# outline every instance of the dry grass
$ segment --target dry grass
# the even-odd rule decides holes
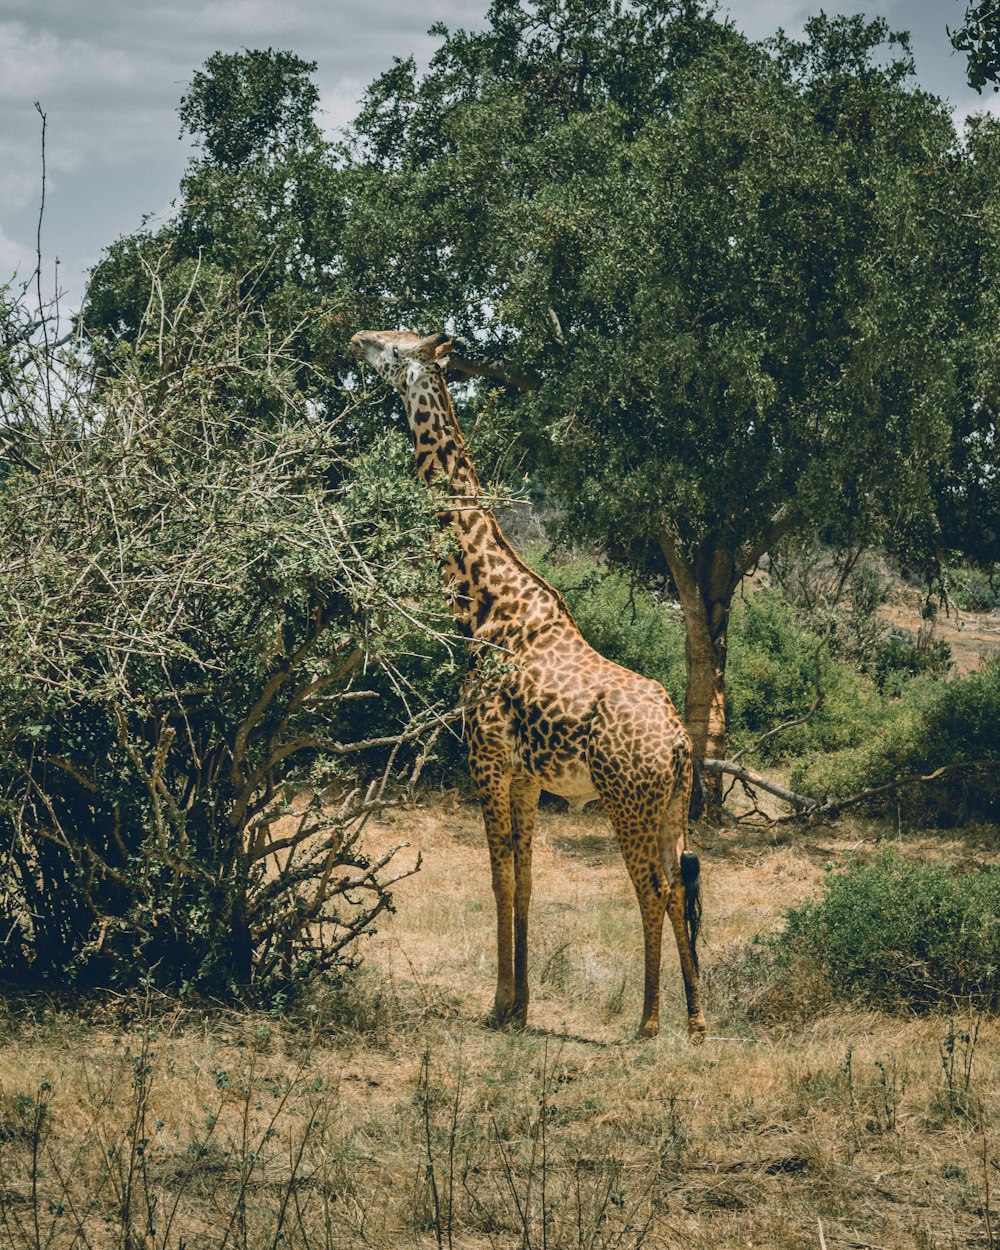
[[[653,1044],[631,1041],[639,1012],[641,967],[638,917],[624,871],[602,816],[541,813],[533,906],[532,1027],[524,1033],[491,1031],[480,1024],[493,996],[493,920],[488,868],[476,808],[438,803],[395,814],[372,831],[376,846],[408,838],[425,855],[422,872],[397,887],[398,912],[367,945],[365,971],[350,992],[322,992],[293,1018],[196,1013],[154,1003],[137,1017],[132,1003],[83,1020],[45,1009],[5,1017],[0,1042],[0,1244],[12,1247],[144,1250],[372,1247],[522,1247],[543,1250],[655,1247],[896,1248],[994,1247],[1000,1237],[1000,1118],[1000,1031],[995,1023],[917,1019],[821,1009],[793,1023],[749,1017],[731,974],[739,943],[775,925],[783,907],[816,889],[826,863],[874,834],[862,824],[780,836],[734,830],[706,833],[702,842],[710,1041],[699,1049],[687,1045],[675,953],[667,951],[663,1033]],[[969,844],[908,837],[908,853],[969,856]]]

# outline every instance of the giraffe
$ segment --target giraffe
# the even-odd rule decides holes
[[[601,798],[638,898],[644,937],[644,1000],[638,1036],[651,1037],[658,1033],[661,943],[665,915],[669,916],[680,955],[690,1040],[701,1041],[707,1031],[700,1000],[696,943],[700,917],[699,863],[687,840],[692,764],[691,739],[663,687],[605,659],[585,642],[560,594],[518,559],[485,501],[453,410],[444,377],[450,340],[443,333],[424,337],[405,331],[361,331],[351,339],[352,352],[399,392],[404,402],[419,477],[436,492],[439,522],[451,529],[454,540],[442,563],[457,625],[468,641],[472,681],[490,653],[504,661],[479,683],[466,722],[469,768],[485,824],[497,918],[497,981],[492,1022],[526,1024],[528,1007],[528,934],[533,829],[541,789],[560,795],[576,805]]]

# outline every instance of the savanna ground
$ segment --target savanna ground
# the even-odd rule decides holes
[[[919,858],[1000,859],[996,833],[964,830],[961,839],[857,822],[773,833],[736,826],[699,832],[706,912],[703,954],[711,1037],[696,1049],[686,1039],[676,952],[666,947],[663,1028],[656,1042],[634,1042],[641,992],[640,930],[631,890],[603,814],[543,808],[536,837],[531,1026],[525,1033],[483,1027],[493,990],[494,914],[478,810],[467,803],[440,797],[387,815],[370,831],[374,848],[405,841],[424,857],[421,871],[397,887],[397,912],[365,946],[363,972],[350,990],[319,993],[310,1004],[251,1016],[122,1001],[82,1019],[50,1004],[5,1015],[0,1044],[0,1232],[5,1246],[58,1248],[379,1247],[769,1247],[946,1248],[995,1245],[1000,1232],[1000,1029],[970,1016],[909,1018],[836,1007],[806,991],[796,1004],[768,1001],[742,944],[777,925],[784,908],[819,888],[825,868],[846,852],[889,840]]]

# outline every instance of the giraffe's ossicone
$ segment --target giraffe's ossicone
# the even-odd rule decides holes
[[[704,1037],[706,1027],[700,1003],[696,943],[700,912],[698,859],[688,848],[688,810],[692,779],[691,743],[681,720],[664,688],[602,657],[584,641],[562,597],[517,557],[485,502],[452,408],[444,377],[449,340],[440,334],[422,338],[407,331],[362,331],[352,338],[352,350],[403,396],[419,477],[435,490],[440,521],[455,534],[443,568],[459,629],[468,637],[473,695],[466,728],[470,773],[483,810],[497,913],[498,969],[493,1020],[525,1022],[528,1008],[528,918],[531,889],[531,844],[539,795],[542,788],[578,804],[600,798],[611,822],[638,899],[644,932],[645,988],[640,1034],[653,1037],[658,1030],[661,941],[664,916],[669,916],[678,947],[686,995],[689,1033],[694,1041]],[[474,680],[487,654],[506,659],[488,680]]]

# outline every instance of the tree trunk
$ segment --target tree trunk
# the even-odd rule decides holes
[[[727,744],[727,723],[725,685],[728,627],[732,598],[742,573],[732,555],[724,550],[706,550],[696,566],[684,556],[674,535],[662,528],[659,539],[682,605],[686,631],[686,677],[685,724],[691,737],[696,763],[706,758],[725,759]],[[716,810],[721,803],[722,781],[718,774],[706,774],[703,779],[707,803]]]
[[[707,758],[725,758],[727,742],[727,722],[725,688],[726,645],[724,633],[720,640],[714,640],[704,627],[703,612],[692,612],[683,604],[686,626],[686,689],[684,715],[687,728],[692,740],[696,760]],[[724,607],[724,621],[728,623],[729,607]]]

